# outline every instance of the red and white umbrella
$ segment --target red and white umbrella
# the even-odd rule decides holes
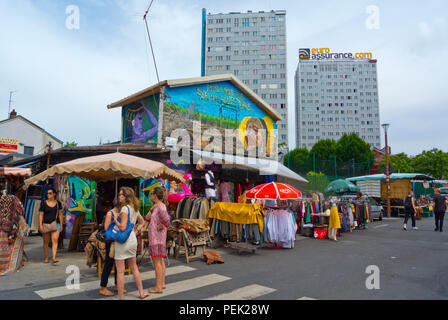
[[[302,198],[302,193],[298,190],[287,184],[281,183],[272,182],[270,183],[264,184],[256,187],[252,189],[246,193],[246,198],[251,199],[269,199],[274,200],[281,199],[279,200],[297,199]]]

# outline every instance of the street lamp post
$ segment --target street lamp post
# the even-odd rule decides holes
[[[385,135],[385,143],[386,155],[385,153],[386,161],[386,183],[387,209],[387,217],[390,218],[391,216],[390,192],[390,181],[389,162],[389,158],[388,139],[387,132],[390,125],[391,124],[382,124],[383,129],[384,127]]]

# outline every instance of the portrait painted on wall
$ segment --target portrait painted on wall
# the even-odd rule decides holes
[[[152,95],[152,96],[145,98],[124,107],[122,109],[123,130],[122,137],[123,143],[152,143],[156,144],[158,140],[159,103],[159,95]]]

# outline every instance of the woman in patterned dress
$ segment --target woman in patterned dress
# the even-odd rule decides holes
[[[156,284],[154,288],[149,289],[148,293],[163,293],[163,289],[165,289],[165,278],[166,268],[164,260],[166,256],[166,247],[167,229],[170,224],[170,218],[166,208],[167,198],[167,193],[166,188],[158,187],[152,192],[150,200],[154,202],[154,205],[146,216],[145,218],[149,223],[148,230],[149,248],[149,252],[152,259],[155,270],[156,278]]]

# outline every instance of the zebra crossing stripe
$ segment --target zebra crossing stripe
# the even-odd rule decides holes
[[[97,289],[99,290],[100,283],[100,279],[84,283],[80,283],[80,289],[69,289],[65,286],[64,286],[36,291],[34,292],[44,299],[48,299],[60,297],[75,294],[77,294]],[[196,270],[197,269],[186,266],[174,266],[166,269],[166,275],[168,276]],[[155,273],[154,270],[142,273],[141,274],[142,281],[146,280],[155,279]],[[133,275],[125,275],[125,281],[133,281]]]
[[[317,299],[312,298],[304,296],[305,297],[302,297],[296,300],[317,300]]]
[[[166,288],[163,292],[163,294],[152,294],[144,300],[149,300],[161,298],[180,293],[204,287],[226,281],[232,278],[216,274],[211,274],[209,275],[201,276],[190,279],[172,283],[167,283]],[[133,291],[125,295],[125,299],[128,300],[139,299],[139,291]],[[117,296],[113,297],[107,297],[100,300],[113,300],[117,299]]]
[[[204,300],[251,300],[256,298],[276,291],[276,289],[271,288],[262,286],[260,285],[254,284],[252,285],[246,286],[235,290],[231,292],[222,294],[209,298]]]

